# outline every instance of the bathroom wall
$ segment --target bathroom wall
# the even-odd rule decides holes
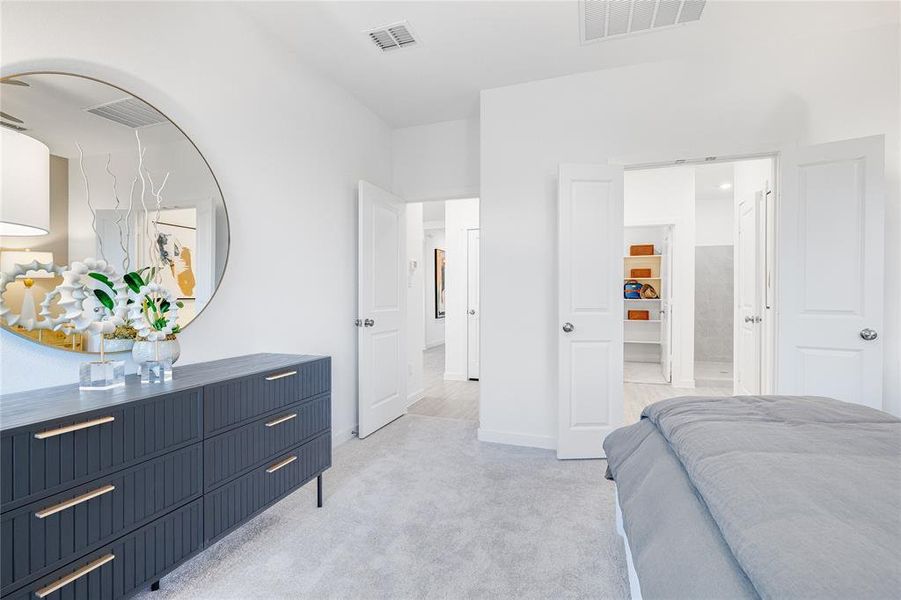
[[[733,245],[715,245],[713,246],[696,246],[695,251],[695,331],[694,344],[696,361],[732,362],[733,350],[733,301],[734,297],[733,282]]]

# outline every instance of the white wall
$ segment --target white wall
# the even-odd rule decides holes
[[[693,167],[674,167],[646,170],[626,171],[624,175],[624,221],[626,226],[673,224],[673,270],[670,294],[672,310],[673,354],[672,375],[673,384],[682,387],[694,387],[694,340],[695,188],[695,175]]]
[[[446,290],[445,349],[445,379],[454,380],[467,380],[467,334],[468,330],[467,303],[467,273],[468,229],[479,228],[479,199],[466,199],[447,202],[445,206],[447,259],[446,268]]]
[[[234,3],[119,3],[64,2],[60,3],[2,3],[2,74],[45,69],[87,74],[120,85],[157,106],[188,133],[207,158],[222,188],[231,221],[231,253],[221,288],[206,311],[180,335],[183,363],[265,351],[332,355],[333,361],[333,429],[336,442],[347,438],[356,421],[356,328],[352,325],[356,301],[356,184],[361,178],[391,189],[390,129],[352,96],[304,66],[293,53],[259,32]],[[87,357],[39,347],[3,332],[2,373],[3,392],[76,381],[78,364]],[[251,313],[261,285],[284,300],[285,319],[277,325],[236,318]]]
[[[435,281],[435,249],[441,249],[446,250],[446,239],[444,225],[439,228],[430,228],[425,230],[424,250],[425,274],[424,284],[425,290],[424,321],[424,343],[427,348],[435,347],[445,343],[445,318],[435,318],[435,300],[436,296]]]
[[[700,52],[688,58],[570,76],[483,91],[481,96],[482,318],[481,428],[505,432],[526,445],[552,444],[556,434],[556,288],[555,265],[556,179],[560,162],[633,164],[680,158],[772,151],[791,144],[807,144],[877,134],[886,134],[887,192],[886,298],[901,298],[901,222],[899,206],[899,33],[896,5],[861,4],[858,10],[893,14],[893,21],[859,30],[812,35],[779,30],[776,23],[766,24],[772,32],[754,31],[718,52]],[[901,414],[898,345],[901,302],[887,303],[885,382],[885,409]],[[852,3],[814,3],[824,19],[833,11],[847,10]]]
[[[419,203],[409,203],[406,207],[406,218],[407,236],[406,240],[407,258],[407,348],[408,372],[407,383],[408,405],[420,400],[424,391],[423,378],[423,355],[425,332],[425,297],[424,288],[427,258],[424,254],[423,205]]]
[[[408,201],[442,200],[475,197],[479,196],[479,125],[477,119],[466,119],[398,129],[392,132],[393,172],[394,192]]]

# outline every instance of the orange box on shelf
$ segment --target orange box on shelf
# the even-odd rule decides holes
[[[654,255],[654,244],[640,244],[638,245],[630,245],[630,256],[649,256]]]
[[[648,278],[652,277],[652,270],[649,268],[631,268],[630,273],[632,278]]]
[[[649,310],[628,310],[628,320],[649,320]]]

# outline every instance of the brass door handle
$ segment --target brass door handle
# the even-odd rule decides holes
[[[271,465],[271,466],[266,469],[266,473],[269,474],[273,473],[293,462],[297,460],[298,456],[294,455],[289,457]]]
[[[46,586],[35,591],[35,595],[39,598],[43,598],[89,573],[114,559],[115,555],[111,553],[103,556],[85,565],[69,574]]]
[[[52,430],[37,433],[33,436],[37,439],[44,439],[83,429],[92,427],[114,421],[115,417],[111,416],[107,416],[67,426]]]
[[[265,377],[266,381],[271,381],[280,379],[292,376],[297,374],[296,370]]]
[[[272,427],[290,420],[297,417],[297,413],[293,413],[285,416],[280,417],[264,424],[267,427]]]
[[[42,519],[95,498],[113,491],[116,487],[112,485],[106,485],[94,490],[35,512],[37,518]]]

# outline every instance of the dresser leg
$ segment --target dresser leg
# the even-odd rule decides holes
[[[150,589],[152,591],[158,591],[160,588],[160,581],[158,580],[151,584]]]
[[[322,474],[317,475],[317,507],[321,508],[323,505],[323,483]]]

